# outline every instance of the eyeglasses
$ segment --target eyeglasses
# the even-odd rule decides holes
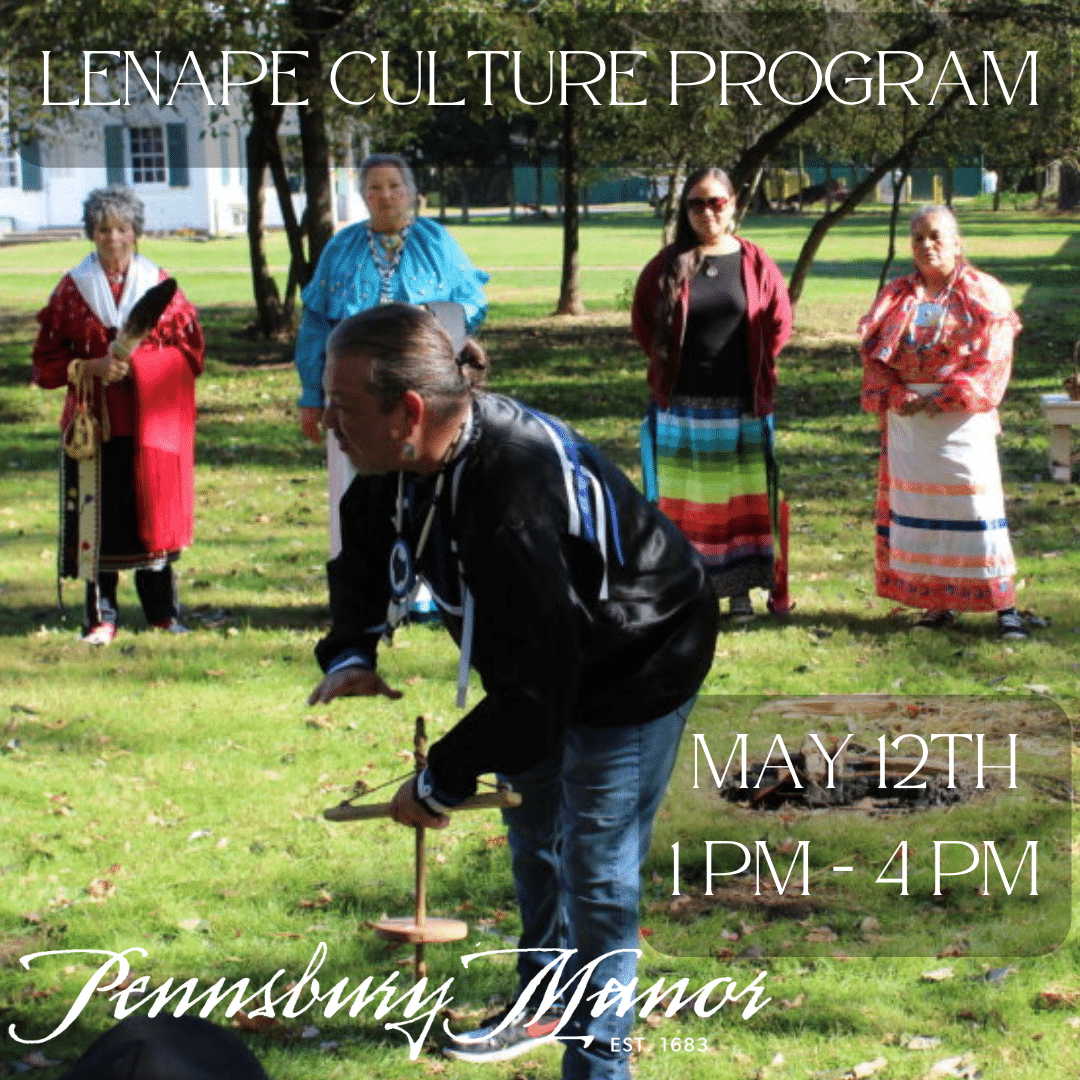
[[[713,196],[708,198],[686,198],[685,203],[687,210],[698,213],[702,213],[707,209],[713,213],[718,214],[722,213],[729,203],[730,199],[726,197]]]

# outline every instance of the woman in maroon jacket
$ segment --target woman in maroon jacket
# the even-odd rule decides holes
[[[728,175],[718,168],[704,168],[689,175],[682,191],[674,241],[646,265],[636,287],[632,316],[634,334],[649,359],[648,382],[651,400],[642,432],[642,453],[646,492],[680,528],[703,556],[718,596],[729,597],[731,617],[744,622],[754,616],[749,590],[758,586],[769,591],[769,610],[782,615],[791,608],[786,579],[786,508],[781,504],[773,446],[773,407],[777,355],[791,334],[791,312],[786,286],[777,267],[759,247],[733,235],[734,191]]]

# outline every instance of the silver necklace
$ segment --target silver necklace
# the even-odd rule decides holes
[[[387,621],[391,629],[400,625],[407,615],[419,589],[420,584],[416,569],[428,539],[445,481],[447,466],[455,455],[469,424],[471,413],[462,422],[441,463],[435,484],[430,505],[421,528],[414,553],[404,535],[405,504],[405,470],[399,470],[397,496],[394,520],[397,537],[391,549],[389,560],[390,601],[388,606]]]
[[[407,223],[400,232],[384,238],[369,226],[367,231],[369,247],[380,281],[379,305],[392,303],[392,280],[400,262],[411,223]]]

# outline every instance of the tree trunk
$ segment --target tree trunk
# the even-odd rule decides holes
[[[736,208],[733,220],[733,230],[738,231],[746,215],[751,209],[760,186],[765,166],[763,161],[758,167],[742,197],[736,199]]]
[[[680,194],[683,181],[683,164],[672,166],[667,178],[667,190],[662,203],[663,229],[663,239],[665,245],[673,242],[676,228]]]
[[[735,165],[729,172],[736,190],[740,190],[760,166],[775,153],[791,134],[833,102],[831,95],[823,87],[813,98],[801,105],[795,107],[783,117],[781,121],[763,133],[754,143],[743,151]],[[895,52],[915,49],[938,32],[939,26],[936,16],[926,20],[888,46],[886,51]],[[834,83],[841,85],[844,75],[851,74],[857,76],[858,71],[838,68],[834,75]],[[800,189],[803,180],[800,175]]]
[[[564,209],[563,218],[563,257],[559,299],[555,315],[574,315],[583,314],[585,310],[580,293],[579,266],[579,190],[580,186],[578,134],[575,98],[568,96],[567,103],[563,108],[562,120],[563,194]]]
[[[884,286],[895,255],[896,243],[896,233],[901,197],[911,166],[911,157],[906,157],[903,162],[898,184],[894,180],[891,212],[888,251],[882,267],[878,288],[879,293]]]
[[[1063,162],[1061,167],[1059,184],[1058,205],[1059,210],[1073,210],[1080,206],[1080,172],[1074,162]]]
[[[270,116],[261,116],[253,98],[253,122],[246,140],[247,156],[247,228],[253,292],[256,308],[256,330],[260,337],[270,339],[280,337],[286,329],[278,288],[267,263],[264,241],[262,187],[268,160],[266,141],[273,130]]]
[[[290,252],[290,282],[307,281],[311,276],[304,250],[302,225],[296,217],[278,135],[284,107],[272,105],[270,91],[260,83],[252,86],[249,93],[254,116],[261,118],[257,122],[262,129],[266,158],[274,185]],[[285,317],[291,317],[289,292],[287,288]]]
[[[510,137],[511,133],[510,124],[506,125],[506,151],[508,171],[507,192],[509,211],[509,221],[513,224],[516,220],[516,188],[514,164],[513,144]]]
[[[333,158],[326,128],[320,42],[319,36],[305,34],[303,47],[310,54],[306,57],[296,56],[296,66],[299,100],[307,99],[308,105],[298,109],[306,200],[304,227],[308,243],[307,261],[299,280],[301,287],[306,285],[323,249],[334,234],[331,175],[330,168]]]
[[[869,194],[884,175],[913,154],[915,147],[949,111],[958,98],[962,85],[958,85],[943,101],[940,107],[902,143],[898,150],[875,166],[871,171],[832,212],[824,215],[816,221],[803,245],[789,281],[788,289],[790,301],[793,307],[797,304],[817,252],[830,228],[849,214]]]

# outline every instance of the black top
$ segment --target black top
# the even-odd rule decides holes
[[[742,251],[738,249],[732,253],[705,257],[699,272],[690,282],[689,304],[678,378],[674,392],[680,395],[751,398],[751,387],[747,354],[747,299],[742,277]]]
[[[437,800],[453,803],[474,792],[476,776],[488,772],[518,774],[551,754],[567,724],[622,727],[643,724],[672,711],[695,694],[711,664],[717,627],[717,606],[698,555],[681,534],[606,457],[566,426],[499,394],[478,394],[467,444],[451,463],[419,566],[440,603],[449,632],[461,644],[461,581],[476,602],[471,662],[481,676],[486,696],[429,750],[429,768]],[[389,598],[388,557],[396,536],[393,520],[398,480],[395,475],[356,478],[341,501],[343,552],[327,565],[333,628],[315,649],[323,670],[353,653],[373,664]],[[432,485],[430,478],[417,482],[415,509],[402,531],[414,550]]]

